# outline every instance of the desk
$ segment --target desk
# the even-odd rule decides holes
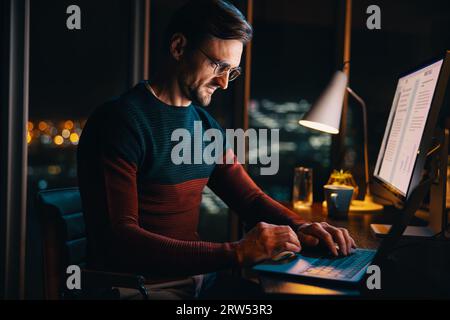
[[[391,274],[390,279],[395,279],[401,275],[403,278],[392,284],[395,292],[390,292],[388,296],[409,296],[430,297],[446,295],[450,296],[450,246],[448,241],[440,242],[428,240],[415,240],[415,243],[401,244],[402,246],[409,247],[409,251],[402,252],[399,265],[395,271]],[[363,248],[376,249],[382,241],[374,236],[370,229],[370,224],[375,223],[391,224],[396,210],[387,206],[382,212],[370,213],[349,213],[348,220],[336,220],[328,217],[326,208],[322,208],[321,204],[315,203],[311,209],[296,210],[306,221],[321,222],[325,221],[335,226],[347,228],[359,247]],[[298,297],[331,295],[332,296],[360,296],[361,292],[357,289],[341,288],[310,285],[287,279],[281,275],[264,274],[260,273],[257,277],[265,293],[270,297]],[[415,218],[411,225],[423,225],[423,221]],[[421,257],[418,252],[424,253]],[[255,276],[253,272],[248,273]]]

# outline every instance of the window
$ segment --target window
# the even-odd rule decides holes
[[[300,126],[298,122],[326,85],[335,69],[336,43],[336,4],[333,0],[309,1],[273,1],[259,0],[254,2],[254,37],[252,53],[251,98],[248,115],[250,128],[280,128],[280,169],[276,175],[260,175],[259,165],[249,165],[248,169],[252,177],[263,190],[279,201],[290,201],[294,167],[299,166],[313,167],[314,173],[314,192],[315,200],[323,198],[321,186],[325,183],[329,176],[331,137],[327,134],[321,134]]]

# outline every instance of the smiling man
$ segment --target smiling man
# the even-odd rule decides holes
[[[167,29],[165,61],[161,61],[159,73],[150,81],[144,81],[120,97],[97,108],[87,122],[81,137],[78,150],[78,176],[87,228],[89,264],[93,268],[142,273],[155,277],[192,276],[193,295],[198,294],[203,274],[234,267],[250,266],[283,251],[299,252],[304,246],[326,245],[333,254],[347,255],[355,245],[347,230],[322,223],[306,223],[296,214],[275,201],[258,188],[239,162],[214,164],[173,164],[170,155],[174,144],[170,138],[173,131],[182,127],[193,134],[194,122],[201,121],[203,130],[213,128],[222,130],[221,126],[202,108],[209,104],[216,89],[227,89],[230,82],[241,74],[240,63],[244,45],[252,38],[252,29],[238,10],[227,2],[218,0],[197,0],[189,2],[175,14]],[[202,191],[206,185],[238,213],[251,229],[242,240],[236,242],[216,243],[201,241],[197,232]],[[224,144],[222,157],[233,156],[233,151]],[[176,297],[187,297],[181,293]]]

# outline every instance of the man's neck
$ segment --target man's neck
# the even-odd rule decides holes
[[[182,93],[177,80],[176,77],[168,78],[157,77],[152,81],[150,83],[152,93],[161,101],[168,105],[182,107],[186,107],[190,105],[191,101],[185,97]]]

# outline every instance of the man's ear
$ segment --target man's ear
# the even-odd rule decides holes
[[[187,39],[186,38],[183,34],[179,33],[175,33],[172,37],[170,43],[170,52],[172,56],[175,60],[179,61],[185,51],[187,43]]]

